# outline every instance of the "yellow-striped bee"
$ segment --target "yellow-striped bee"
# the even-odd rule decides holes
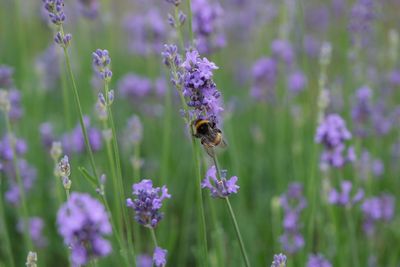
[[[226,144],[224,140],[222,135],[222,131],[218,128],[217,129],[216,123],[206,119],[198,119],[192,122],[195,130],[194,136],[200,139],[203,146],[208,154],[212,157],[214,157],[214,147],[218,146],[222,147],[226,147]]]

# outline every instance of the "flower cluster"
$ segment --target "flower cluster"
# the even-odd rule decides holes
[[[83,16],[90,19],[94,19],[98,16],[100,7],[100,4],[98,0],[79,0],[78,2],[79,8]]]
[[[155,228],[163,217],[163,213],[159,210],[161,209],[163,200],[171,197],[165,185],[161,188],[157,187],[153,187],[152,181],[147,179],[143,179],[142,181],[133,185],[133,195],[136,197],[133,201],[130,197],[126,201],[127,206],[131,208],[135,211],[135,220],[139,223],[147,227]]]
[[[383,175],[385,168],[384,164],[383,164],[382,160],[381,160],[377,158],[373,158],[370,153],[366,150],[363,150],[361,154],[360,158],[357,162],[357,165],[356,165],[360,178],[364,180],[370,179],[372,177],[379,178]]]
[[[211,53],[216,50],[225,46],[226,43],[225,36],[222,30],[222,22],[223,10],[219,4],[213,4],[208,1],[210,0],[194,0],[191,5],[193,17],[193,30],[196,40],[196,46],[200,53]]]
[[[310,254],[307,263],[306,267],[332,267],[332,264],[327,260],[325,258],[322,254]]]
[[[48,242],[46,238],[43,235],[44,222],[42,218],[38,217],[31,217],[33,218],[29,218],[29,223],[28,227],[30,236],[32,240],[35,245],[36,246],[41,248],[46,246]],[[22,233],[24,229],[23,225],[23,221],[19,221],[17,225],[17,230],[21,233]]]
[[[351,182],[347,180],[345,180],[341,182],[341,190],[340,192],[335,189],[331,189],[329,193],[328,198],[329,203],[336,205],[350,207],[355,204],[361,201],[364,196],[364,192],[363,189],[358,189],[355,193],[351,195],[353,186]]]
[[[354,133],[360,137],[364,137],[368,135],[368,131],[367,127],[370,120],[373,109],[371,100],[372,98],[372,90],[367,86],[365,86],[360,88],[356,91],[355,102],[351,112],[353,121],[355,126]]]
[[[0,88],[10,88],[14,85],[13,78],[14,69],[6,65],[0,65]]]
[[[52,44],[36,57],[35,62],[35,69],[40,79],[40,83],[41,89],[48,90],[55,89],[60,75],[60,61],[58,52],[54,44]]]
[[[166,260],[167,250],[163,249],[159,247],[156,247],[154,251],[153,258],[154,265],[157,267],[162,267],[166,266]]]
[[[217,197],[222,198],[227,197],[232,194],[234,193],[236,194],[239,188],[239,187],[236,183],[239,177],[235,176],[231,177],[230,179],[226,179],[226,173],[225,171],[221,172],[221,180],[218,179],[217,175],[217,171],[215,166],[211,166],[213,167],[209,168],[204,179],[201,184],[202,189],[203,188],[207,188],[211,191],[211,196],[215,198]]]
[[[271,58],[267,58],[263,57],[256,61],[253,66],[252,71],[252,77],[253,83],[250,94],[255,99],[266,99],[271,100],[275,98],[275,88],[277,79],[278,71],[278,66],[276,61]]]
[[[356,35],[361,37],[365,37],[367,33],[371,30],[371,25],[376,17],[375,5],[375,1],[371,0],[357,0],[353,6],[350,13],[350,19],[348,27],[351,32]]]
[[[346,149],[345,145],[345,141],[350,140],[352,136],[346,127],[345,122],[339,115],[335,114],[330,114],[321,122],[316,132],[315,141],[320,144],[324,144],[324,150],[321,155],[321,167],[325,169],[329,166],[339,168],[345,165],[345,163],[355,161],[355,156],[354,151],[352,147],[347,148],[347,155],[344,155]]]
[[[58,25],[58,26],[63,24],[66,18],[66,17],[63,10],[64,6],[64,0],[43,0],[44,6],[48,13],[50,19],[53,24]]]
[[[71,259],[73,264],[78,266],[87,264],[92,259],[107,256],[112,250],[110,243],[103,237],[106,235],[110,235],[112,231],[111,225],[109,221],[108,215],[105,210],[103,205],[97,200],[86,194],[74,192],[71,195],[69,199],[59,210],[57,216],[57,220],[58,230],[60,234],[64,239],[64,243],[71,248]]]
[[[106,50],[97,49],[96,51],[92,53],[92,59],[93,67],[95,71],[98,75],[98,77],[106,81],[110,81],[112,76],[112,72],[110,69],[111,59],[109,55],[109,52]]]
[[[281,253],[277,255],[274,255],[274,259],[272,263],[271,267],[286,267],[287,257],[283,254]]]
[[[380,222],[378,221],[388,222],[393,219],[394,215],[395,207],[395,199],[392,195],[384,194],[379,197],[374,197],[365,199],[365,200],[361,207],[362,211],[364,215],[364,221],[363,225],[364,231],[369,235],[373,235],[375,228],[375,223]]]
[[[288,188],[287,192],[281,196],[281,204],[285,212],[283,224],[284,232],[282,236],[280,236],[280,243],[282,244],[285,251],[291,254],[295,253],[304,246],[304,239],[300,232],[300,223],[299,223],[301,212],[306,206],[307,202],[303,194],[303,186],[299,183],[291,183]]]
[[[13,80],[13,75],[14,71],[11,67],[4,65],[0,65],[0,89],[0,105],[0,110],[6,113],[11,121],[15,121],[21,118],[23,114],[23,110],[21,104],[21,94],[19,90],[15,88]]]
[[[201,59],[197,50],[186,52],[186,57],[182,64],[183,72],[182,76],[183,78],[183,88],[182,93],[187,99],[187,105],[194,109],[193,116],[195,119],[203,115],[213,121],[218,122],[218,118],[219,114],[223,109],[220,102],[220,94],[213,80],[213,70],[218,69],[218,67],[212,62],[211,62],[206,58]]]
[[[37,259],[38,261],[37,253],[35,252],[29,251],[28,256],[27,254],[26,266],[29,267],[37,267]]]
[[[152,9],[147,12],[141,15],[137,14],[132,14],[125,18],[124,23],[124,27],[128,41],[128,48],[130,52],[141,55],[146,55],[160,53],[162,49],[164,43],[167,37],[166,29],[164,20],[160,13],[157,9]]]
[[[290,66],[293,62],[295,57],[295,54],[291,44],[289,41],[281,39],[277,39],[272,42],[271,47],[272,54],[274,58],[285,63],[286,64]]]

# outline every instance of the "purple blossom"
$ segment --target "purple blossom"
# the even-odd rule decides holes
[[[154,251],[153,258],[154,263],[156,267],[162,267],[166,266],[166,260],[167,250],[163,249],[159,247],[156,247]]]
[[[44,222],[42,218],[38,217],[32,217],[30,218],[29,219],[29,233],[34,244],[38,247],[42,248],[46,246],[48,242],[46,238],[43,235]],[[24,228],[23,225],[23,221],[19,221],[17,225],[17,230],[21,233],[22,233]]]
[[[19,90],[15,89],[11,89],[8,91],[8,95],[10,103],[11,104],[10,109],[8,113],[10,120],[15,121],[19,120],[22,117],[23,113],[23,109],[21,103],[21,94]]]
[[[128,119],[126,128],[125,133],[125,140],[129,143],[135,145],[136,145],[142,141],[143,135],[143,127],[140,119],[137,115],[133,115]]]
[[[326,116],[324,120],[320,124],[317,129],[315,137],[315,142],[324,145],[324,149],[321,155],[321,167],[326,168],[325,166],[331,166],[337,168],[343,167],[345,163],[349,162],[354,161],[355,157],[354,151],[351,147],[346,150],[345,141],[350,140],[352,136],[346,127],[345,122],[339,115],[335,114],[331,114]]]
[[[395,69],[389,73],[388,78],[389,83],[394,86],[400,86],[400,69]],[[2,79],[0,78],[0,81]],[[1,75],[0,73],[0,75],[1,78]],[[0,72],[1,73],[1,71]]]
[[[134,102],[140,101],[143,98],[147,96],[151,93],[152,89],[152,84],[150,80],[144,77],[142,77],[132,73],[129,73],[122,77],[119,81],[117,86],[120,91],[122,97],[127,97],[133,101]]]
[[[376,17],[376,13],[375,8],[376,6],[373,0],[357,0],[351,9],[349,16],[350,19],[348,27],[351,33],[352,33],[356,36],[363,37],[363,40],[369,31],[370,33],[372,23]]]
[[[12,144],[11,142],[14,142],[15,147],[14,147],[16,155],[17,156],[22,156],[26,154],[27,150],[27,145],[25,140],[13,137],[14,136],[4,135],[2,139],[0,139],[0,161],[12,161],[13,157],[14,157],[13,153]]]
[[[42,88],[46,90],[55,89],[57,83],[60,76],[60,60],[59,56],[58,51],[54,45],[50,45],[49,47],[45,49],[42,53],[37,56],[35,60],[35,69],[39,76],[40,80],[40,84]]]
[[[191,5],[193,17],[193,32],[196,39],[196,47],[200,53],[211,53],[220,48],[224,47],[226,43],[225,36],[222,30],[222,21],[223,11],[220,5],[215,3],[211,3],[207,0],[194,0]]]
[[[260,100],[262,99],[266,99],[270,100],[275,98],[275,89],[278,73],[278,69],[277,64],[275,60],[270,58],[261,58],[253,64],[252,72],[252,76],[253,84],[251,90],[251,96],[256,99]]]
[[[14,70],[13,68],[6,65],[0,65],[0,88],[11,88],[13,85],[13,76]]]
[[[92,259],[106,256],[106,255],[110,254],[112,249],[110,243],[103,237],[106,235],[110,235],[112,230],[108,215],[103,205],[97,200],[93,198],[88,194],[73,192],[67,202],[63,205],[62,205],[57,214],[57,220],[58,230],[60,234],[64,239],[64,243],[71,248],[71,259],[73,264],[77,266],[86,264]]]
[[[161,209],[163,200],[171,197],[165,185],[162,188],[158,187],[153,187],[153,184],[151,180],[144,179],[140,182],[132,185],[133,193],[131,193],[137,198],[133,199],[129,198],[126,201],[127,206],[131,208],[135,211],[135,220],[139,223],[147,227],[155,228],[164,215],[160,210]]]
[[[78,2],[78,6],[83,16],[90,19],[94,19],[98,16],[100,7],[100,4],[98,0],[79,0]]]
[[[364,215],[364,223],[363,227],[365,232],[369,235],[373,234],[375,230],[375,224],[380,221],[384,222],[388,222],[392,220],[394,216],[395,206],[395,200],[394,196],[387,194],[383,194],[378,197],[374,197],[365,199],[361,207]]]
[[[217,171],[215,166],[212,166],[207,172],[205,177],[201,184],[202,189],[203,188],[207,188],[211,191],[211,196],[215,198],[218,197],[222,198],[227,197],[232,194],[234,193],[236,194],[240,186],[236,185],[238,179],[236,175],[227,180],[225,177],[221,177],[221,180],[218,180],[217,175]],[[221,175],[222,175],[226,172],[222,172]]]
[[[357,162],[357,168],[361,179],[365,180],[369,178],[372,175],[376,177],[380,177],[382,176],[384,171],[384,167],[383,163],[380,159],[376,159],[372,157],[370,153],[366,150],[363,150],[361,154],[360,158]]]
[[[128,40],[128,48],[130,52],[142,55],[156,54],[161,52],[164,43],[166,39],[166,31],[165,22],[160,13],[157,9],[150,9],[147,13],[141,14],[134,14],[130,15],[124,19],[124,28],[126,32]]]
[[[57,32],[55,37],[54,38],[54,42],[61,46],[61,47],[66,48],[69,46],[72,39],[72,35],[68,33],[66,34],[65,34],[61,32]]]
[[[299,93],[304,90],[307,84],[307,77],[300,71],[295,71],[288,76],[288,88],[291,92],[296,94]]]
[[[281,254],[274,255],[274,259],[272,263],[271,267],[286,267],[286,264],[287,258],[284,254],[280,253]]]
[[[52,144],[55,139],[53,131],[53,125],[49,122],[45,122],[40,125],[39,130],[42,144],[46,147],[44,148],[50,149]]]
[[[355,98],[355,102],[352,109],[352,118],[355,126],[355,133],[359,136],[364,137],[368,135],[368,131],[367,129],[370,122],[371,117],[373,110],[372,101],[372,90],[368,86],[364,86],[357,90]]]
[[[322,254],[310,254],[307,263],[307,267],[332,267],[332,264],[327,260],[325,258]]]
[[[98,77],[104,80],[108,81],[112,78],[112,73],[110,69],[111,59],[107,50],[97,49],[96,51],[92,53],[92,63],[94,71],[97,73]]]
[[[197,50],[187,51],[185,60],[181,66],[183,69],[183,95],[188,99],[187,106],[194,108],[194,120],[201,116],[204,116],[216,122],[218,121],[219,114],[223,109],[220,102],[220,94],[213,80],[213,70],[218,69],[218,67],[212,62],[211,62],[206,58],[201,59]]]
[[[139,267],[152,267],[153,261],[151,256],[144,254],[140,254],[142,255],[138,255],[136,259],[136,266]]]
[[[66,18],[66,17],[63,10],[64,4],[64,0],[42,0],[44,4],[45,9],[48,11],[48,15],[52,23],[59,26],[63,24]]]
[[[277,39],[272,42],[271,47],[272,55],[277,59],[283,61],[286,65],[291,65],[294,60],[295,54],[294,56],[294,51],[289,41],[281,39]]]
[[[364,196],[364,193],[363,189],[358,189],[357,191],[352,194],[352,190],[353,186],[351,182],[346,180],[345,180],[341,182],[341,190],[340,192],[335,189],[331,189],[328,196],[328,200],[330,204],[332,204],[342,206],[347,206],[351,207],[353,205],[361,201]]]
[[[280,201],[285,213],[283,223],[284,232],[279,238],[280,243],[282,244],[283,248],[287,253],[294,254],[304,246],[304,239],[300,231],[300,219],[301,211],[306,207],[307,203],[306,199],[303,195],[303,187],[300,183],[294,182],[289,185],[288,191],[281,196]]]

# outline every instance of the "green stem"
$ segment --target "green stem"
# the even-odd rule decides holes
[[[352,256],[353,262],[353,266],[358,267],[360,266],[359,260],[359,256],[356,238],[356,234],[353,219],[352,221],[351,210],[346,210],[346,219],[349,229],[351,237],[352,251],[353,249]]]
[[[228,208],[229,214],[231,218],[235,231],[237,239],[239,243],[242,256],[246,267],[250,267],[250,264],[245,248],[240,231],[236,218],[235,214],[233,210],[228,197],[224,197],[226,204]],[[221,177],[217,159],[215,155],[215,153],[213,157],[212,157],[216,170],[218,180],[221,181]]]
[[[192,15],[191,4],[191,0],[187,0],[188,10],[188,20],[189,32],[189,36],[190,44],[193,45],[193,40],[194,40],[193,36],[192,23]]]
[[[3,195],[0,195],[0,218],[2,227],[0,227],[1,230],[2,228],[2,237],[4,241],[7,255],[9,263],[11,267],[15,267],[15,264],[12,252],[12,249],[9,235],[7,229],[6,217],[3,199]],[[0,175],[0,193],[2,193],[3,192],[2,187],[2,182],[4,178]]]
[[[152,227],[148,227],[150,230],[153,242],[156,248],[157,246],[158,248],[158,244],[154,229]]]
[[[23,227],[23,235],[25,244],[30,252],[33,250],[33,245],[29,231],[29,215],[27,207],[24,188],[22,179],[20,173],[18,164],[18,160],[16,155],[15,144],[13,139],[14,137],[12,127],[7,113],[5,113],[5,118],[6,126],[11,146],[13,158],[12,160],[16,178],[17,184],[18,185],[21,204],[21,208]]]
[[[119,193],[119,200],[122,211],[123,220],[127,229],[127,236],[126,236],[128,244],[128,248],[132,255],[131,256],[135,266],[135,254],[132,239],[132,228],[129,222],[127,213],[124,207],[125,199],[121,166],[121,162],[119,154],[119,149],[113,116],[109,103],[108,95],[109,91],[109,86],[107,80],[104,85],[104,88],[106,101],[107,117],[111,126],[112,134],[112,139],[115,161],[116,168],[118,177],[117,182]]]

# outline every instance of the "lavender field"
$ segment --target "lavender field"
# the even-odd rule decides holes
[[[79,0],[0,0],[0,267],[88,266],[185,267],[400,267],[400,217],[399,213],[400,171],[400,2],[395,0]]]

